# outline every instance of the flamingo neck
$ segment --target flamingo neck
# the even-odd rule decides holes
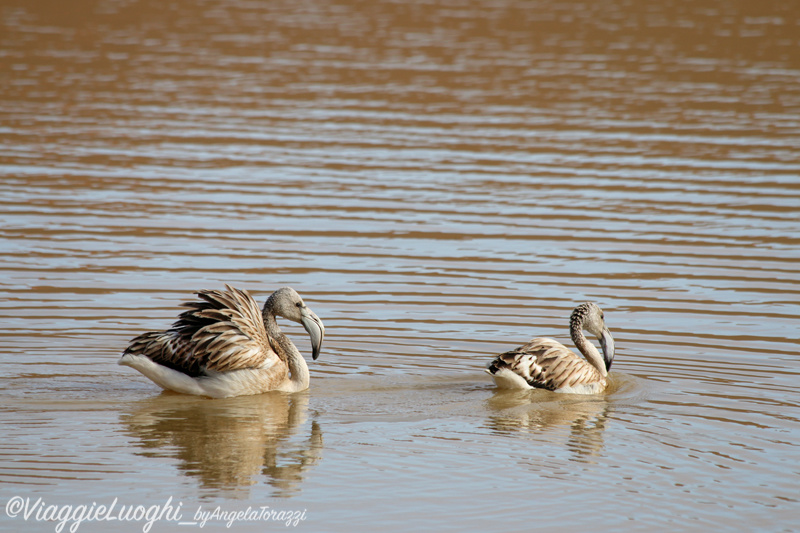
[[[302,355],[290,339],[281,330],[277,323],[276,318],[274,313],[265,309],[263,313],[264,324],[267,332],[271,340],[271,344],[277,355],[287,366],[290,373],[289,392],[295,392],[308,389],[310,381],[310,373],[306,362]]]
[[[570,326],[571,336],[574,344],[592,366],[596,368],[603,377],[606,377],[608,373],[602,356],[594,345],[587,340],[583,332],[583,320],[574,320]]]

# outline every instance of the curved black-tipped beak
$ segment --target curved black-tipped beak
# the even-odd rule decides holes
[[[606,328],[604,328],[599,339],[602,348],[606,371],[610,370],[611,365],[612,365],[615,353],[615,343],[610,331]]]
[[[310,336],[312,349],[312,359],[316,360],[320,354],[320,350],[325,330],[321,320],[309,308],[304,306],[301,310],[301,323]]]

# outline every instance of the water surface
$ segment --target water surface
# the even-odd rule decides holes
[[[556,527],[573,530],[787,531],[800,529],[800,359],[800,218],[800,13],[791,3],[692,1],[663,5],[615,0],[601,2],[447,1],[412,2],[78,1],[70,2],[6,0],[0,8],[0,280],[3,439],[0,445],[1,529],[49,530],[56,525],[7,516],[14,496],[56,505],[177,505],[188,522],[199,508],[235,511],[262,507],[307,512],[296,527],[310,531],[514,531]],[[278,286],[292,285],[326,324],[326,337],[307,392],[215,400],[166,393],[116,360],[133,335],[168,327],[193,291],[226,283],[251,291],[261,303]],[[618,348],[607,394],[585,397],[534,392],[497,392],[482,369],[492,356],[541,335],[569,343],[567,321],[573,306],[588,299],[602,306]],[[282,324],[305,354],[311,349],[303,328]],[[286,524],[239,521],[231,530],[260,531]],[[193,530],[163,519],[152,531]],[[106,531],[106,524],[85,522],[79,531]],[[122,530],[141,531],[144,522],[133,521]]]

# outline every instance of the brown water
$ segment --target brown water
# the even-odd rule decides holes
[[[17,497],[57,505],[181,505],[182,521],[192,522],[197,509],[307,511],[296,527],[308,531],[515,531],[558,527],[568,531],[800,531],[800,10],[794,2],[693,0],[679,2],[470,0],[340,2],[5,0],[0,5],[0,257],[2,437],[0,441],[0,529],[53,531],[58,523],[11,517]],[[275,288],[291,284],[325,322],[327,334],[306,393],[214,400],[165,393],[116,359],[136,334],[168,326],[192,291],[225,283],[250,290],[262,301]],[[567,318],[575,303],[598,301],[618,344],[611,389],[597,397],[496,392],[482,370],[491,356],[541,334],[567,342]],[[284,529],[283,522],[238,521],[232,531]],[[190,531],[199,528],[163,518],[151,531]],[[285,327],[306,354],[309,340],[301,328]],[[107,531],[107,524],[83,522],[79,531]],[[143,531],[141,520],[121,523],[123,531]],[[205,528],[225,529],[219,518]]]

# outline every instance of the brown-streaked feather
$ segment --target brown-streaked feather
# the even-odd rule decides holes
[[[492,375],[505,368],[510,370],[523,378],[531,387],[547,389],[553,391],[560,388],[593,383],[604,379],[593,366],[557,341],[546,338],[535,338],[525,345],[497,356],[487,369]]]
[[[132,340],[125,353],[140,354],[159,364],[184,373],[192,377],[203,375],[206,370],[220,372],[260,367],[270,357],[277,357],[263,323],[261,310],[249,293],[226,285],[226,290],[204,290],[197,293],[201,300],[180,304],[187,308],[169,330],[162,332],[152,332],[141,335]]]

